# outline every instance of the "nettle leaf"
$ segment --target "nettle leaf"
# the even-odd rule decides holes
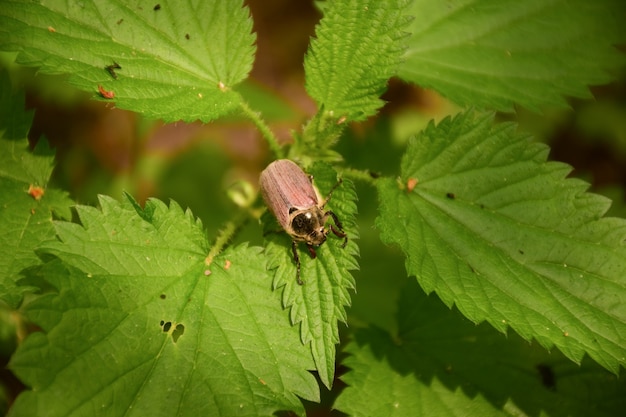
[[[340,378],[348,385],[335,402],[334,408],[351,415],[370,416],[506,416],[565,415],[575,417],[601,416],[608,417],[620,415],[626,406],[626,380],[618,378],[587,358],[581,366],[574,364],[558,352],[548,352],[535,344],[529,344],[514,334],[504,337],[486,324],[477,326],[466,320],[455,310],[449,310],[433,296],[427,297],[413,281],[403,290],[397,315],[399,333],[395,337],[375,328],[358,330],[345,350],[350,354],[343,363],[350,370]]]
[[[81,225],[61,222],[57,224],[58,241],[41,246],[42,254],[56,257],[43,267],[41,273],[59,292],[47,295],[26,306],[27,315],[44,330],[30,336],[11,360],[10,367],[33,390],[22,393],[12,409],[13,415],[87,416],[100,415],[155,415],[268,416],[280,410],[292,410],[304,416],[303,406],[296,395],[315,401],[319,401],[319,387],[309,370],[314,367],[310,351],[301,344],[298,332],[291,324],[280,303],[280,296],[272,291],[261,250],[243,245],[228,249],[216,257],[210,265],[205,264],[208,245],[200,222],[173,202],[168,206],[157,200],[149,200],[143,210],[133,201],[120,203],[101,196],[101,209],[79,206],[77,210]]]
[[[25,107],[25,101],[23,91],[18,93],[13,89],[9,75],[6,69],[0,67],[0,128],[3,138],[13,140],[22,140],[26,138],[31,126],[33,115],[33,111],[24,111]],[[5,164],[0,165],[0,169],[4,169],[6,172]],[[8,157],[3,152],[0,157]],[[21,170],[26,169],[23,166]]]
[[[409,19],[405,15],[407,0],[398,0],[382,2],[374,0],[351,0],[329,3],[324,9],[324,16],[316,30],[316,37],[313,41],[305,58],[306,86],[307,91],[323,112],[336,120],[341,119],[345,121],[362,120],[376,113],[383,103],[379,97],[385,90],[387,81],[397,70],[399,59],[404,47],[401,41]]]
[[[612,80],[609,71],[614,72],[625,64],[625,56],[612,46],[626,41],[623,24],[626,11],[623,0],[605,0],[590,2],[586,0],[531,0],[527,1],[505,0],[468,0],[453,2],[435,2],[427,0],[415,0],[412,5],[413,19],[410,30],[412,34],[405,58],[398,73],[404,79],[436,90],[457,103],[509,111],[515,103],[534,110],[549,106],[566,106],[563,96],[591,97],[586,86],[604,84]]]
[[[300,286],[296,280],[296,267],[293,257],[291,239],[285,232],[277,232],[278,223],[266,221],[267,239],[266,251],[268,268],[275,269],[273,286],[276,290],[282,287],[282,303],[285,308],[290,308],[291,324],[299,324],[302,344],[309,344],[316,364],[316,368],[323,383],[330,388],[332,384],[335,367],[335,345],[339,343],[338,322],[346,322],[347,318],[345,307],[350,305],[351,301],[349,290],[355,288],[354,279],[349,271],[357,268],[358,247],[354,241],[359,238],[355,220],[356,208],[356,194],[353,183],[345,177],[340,186],[333,191],[332,197],[325,209],[333,211],[341,222],[349,238],[346,248],[342,247],[343,240],[329,233],[327,241],[322,245],[315,248],[317,255],[316,259],[311,258],[304,243],[298,245],[299,256],[301,263],[301,278],[304,284]],[[309,172],[314,178],[314,184],[324,199],[329,191],[337,182],[337,173],[326,164],[316,163]],[[269,214],[264,219],[271,218]]]
[[[98,93],[100,85],[106,92],[113,92],[116,107],[132,110],[153,118],[161,118],[166,121],[195,120],[209,121],[234,111],[242,99],[231,88],[247,77],[253,61],[255,35],[251,34],[252,22],[241,1],[186,2],[174,1],[138,1],[131,4],[114,0],[74,2],[48,2],[43,4],[21,1],[4,2],[0,14],[1,50],[20,50],[17,63],[30,66],[40,66],[43,73],[67,73],[71,84],[104,100],[108,100]]]
[[[455,304],[464,315],[475,322],[487,321],[503,333],[509,325],[527,341],[533,338],[546,348],[557,347],[570,359],[579,363],[585,352],[613,373],[626,363],[626,230],[626,221],[615,218],[601,218],[610,205],[609,199],[585,192],[589,185],[577,179],[565,179],[572,169],[565,164],[545,161],[549,150],[545,145],[530,142],[529,138],[516,132],[513,124],[492,125],[492,115],[473,116],[467,113],[428,127],[420,136],[410,141],[402,162],[401,184],[391,179],[381,180],[378,187],[382,210],[377,223],[384,241],[398,244],[407,256],[406,267],[427,293],[435,291],[448,307]]]
[[[0,298],[13,308],[17,307],[24,293],[30,289],[26,286],[18,286],[22,271],[29,267],[40,264],[39,258],[35,255],[34,248],[45,240],[54,238],[53,215],[69,219],[71,202],[66,193],[47,187],[54,161],[54,153],[43,139],[32,151],[26,137],[32,118],[32,113],[23,111],[24,99],[22,94],[11,95],[12,89],[5,71],[0,76],[0,114],[4,115],[0,123],[0,201],[0,247]]]

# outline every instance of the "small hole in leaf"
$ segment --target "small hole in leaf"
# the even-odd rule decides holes
[[[184,325],[179,323],[180,324],[177,324],[173,332],[172,333],[172,338],[174,342],[175,344],[181,335],[182,336],[184,333],[184,329],[185,329]]]
[[[163,331],[165,332],[169,332],[170,329],[172,325],[172,323],[168,321],[169,322],[165,322],[163,326]]]
[[[162,320],[160,322],[160,326],[163,326],[165,322]]]
[[[160,297],[162,299],[166,299],[166,294],[161,294]]]

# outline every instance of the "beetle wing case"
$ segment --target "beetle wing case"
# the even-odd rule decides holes
[[[260,174],[260,186],[262,194],[266,204],[275,216],[280,224],[285,230],[289,230],[289,219],[290,209],[307,209],[318,205],[318,197],[309,177],[303,171],[300,167],[290,160],[282,159],[273,162]]]

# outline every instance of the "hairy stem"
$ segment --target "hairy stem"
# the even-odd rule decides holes
[[[223,228],[219,232],[205,259],[205,264],[209,265],[213,262],[214,258],[222,252],[228,244],[228,243],[232,241],[234,237],[249,218],[248,214],[245,211],[236,216],[233,220],[227,222]]]
[[[277,159],[283,158],[283,153],[282,149],[279,144],[277,139],[269,127],[262,118],[259,112],[252,110],[248,105],[248,104],[242,101],[240,105],[240,108],[245,116],[251,120],[259,130],[268,143],[269,146],[272,151]]]
[[[375,184],[376,180],[379,176],[379,174],[372,171],[366,170],[360,170],[352,168],[346,168],[341,170],[342,175],[353,180],[367,183],[371,185]]]

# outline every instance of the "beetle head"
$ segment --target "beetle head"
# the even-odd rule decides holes
[[[290,230],[287,230],[293,239],[297,241],[302,241],[309,245],[319,246],[325,242],[327,233],[324,227],[325,215],[319,207],[315,206],[307,209],[291,209],[289,219]]]

